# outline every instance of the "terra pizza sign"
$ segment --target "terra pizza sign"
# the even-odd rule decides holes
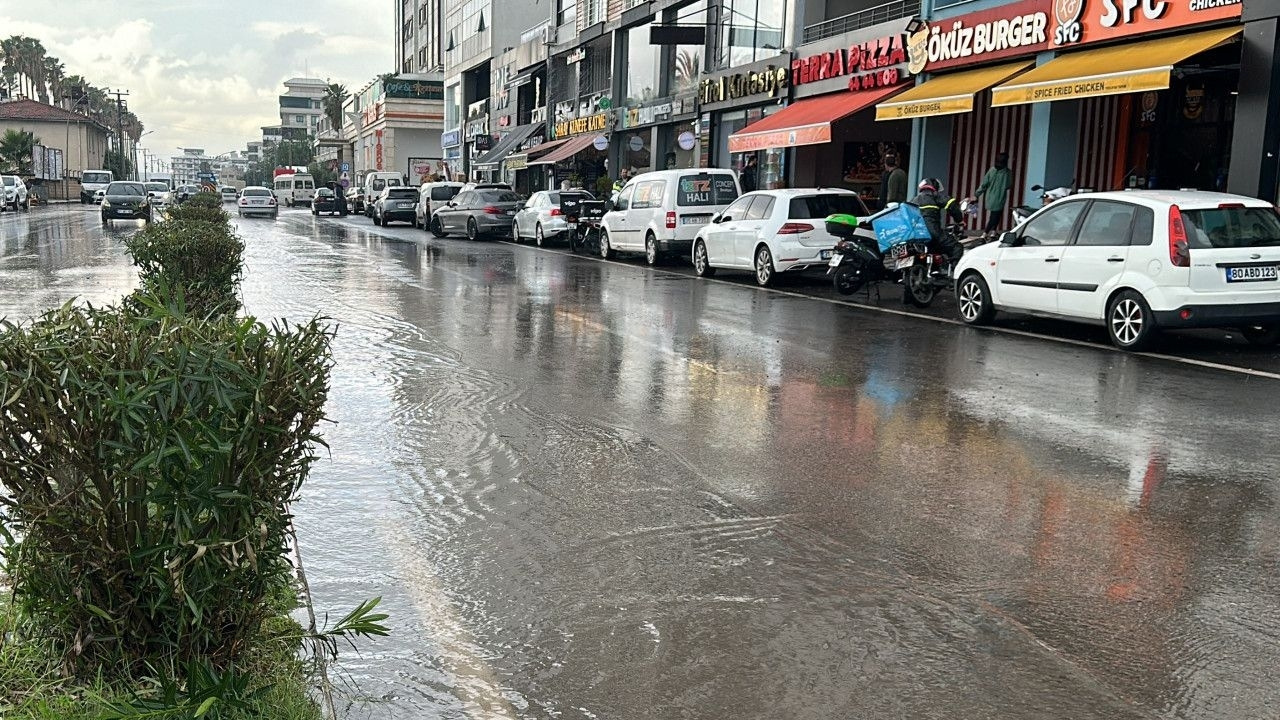
[[[907,60],[905,35],[897,34],[864,43],[796,59],[791,62],[791,83],[796,86],[850,75],[848,89],[855,91],[895,85],[907,78],[904,68],[900,68]]]

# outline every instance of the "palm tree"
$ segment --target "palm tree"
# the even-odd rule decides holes
[[[49,90],[49,97],[52,102],[62,105],[62,96],[64,92],[66,79],[65,66],[56,56],[46,56],[43,63],[45,75]]]
[[[23,175],[31,173],[33,146],[41,143],[32,133],[20,130],[7,130],[0,138],[0,163],[8,173]]]
[[[3,64],[0,70],[4,76],[6,84],[14,94],[21,94],[20,80],[21,50],[21,38],[17,36],[12,36],[0,41],[0,51],[3,55]]]
[[[41,103],[49,103],[49,94],[46,82],[46,74],[45,63],[46,51],[42,43],[38,39],[26,37],[24,41],[25,47],[25,71],[31,84],[33,92]]]
[[[330,121],[335,133],[340,133],[342,125],[342,109],[345,102],[350,96],[344,85],[336,83],[330,83],[326,88],[322,103],[323,112]]]

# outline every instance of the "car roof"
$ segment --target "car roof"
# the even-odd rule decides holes
[[[753,191],[743,194],[743,196],[752,195],[767,195],[782,198],[804,197],[823,194],[857,195],[856,192],[843,188],[822,188],[805,188],[771,189]]]
[[[243,190],[255,189],[256,190],[269,190],[269,188],[262,186],[246,186]]]
[[[1089,192],[1072,195],[1057,202],[1072,199],[1084,199],[1113,200],[1137,203],[1159,209],[1177,205],[1182,208],[1213,208],[1225,203],[1234,204],[1242,204],[1253,207],[1270,207],[1270,203],[1256,198],[1226,193],[1192,190],[1125,190],[1123,191]]]

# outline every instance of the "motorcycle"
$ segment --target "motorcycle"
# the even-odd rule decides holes
[[[828,274],[832,276],[833,287],[837,293],[848,296],[882,282],[891,281],[904,285],[904,303],[923,308],[929,307],[940,291],[952,286],[951,260],[945,255],[930,249],[928,242],[915,240],[894,244],[881,253],[871,222],[876,216],[860,222],[851,216],[834,214],[826,219],[826,230],[840,239],[829,262]],[[957,243],[964,238],[963,226],[952,224],[946,230]]]
[[[1041,195],[1042,207],[1080,191],[1075,188],[1075,182],[1074,178],[1071,185],[1048,189],[1040,185],[1033,185],[1031,191],[1043,191]],[[1026,221],[1036,210],[1025,205],[1015,207],[1011,210],[1015,227]]]

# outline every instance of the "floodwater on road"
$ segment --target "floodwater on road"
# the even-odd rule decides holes
[[[382,595],[394,633],[343,655],[343,716],[353,718],[1232,718],[1273,716],[1280,701],[1280,533],[1275,504],[1280,462],[1270,440],[1279,417],[1276,380],[858,310],[813,300],[497,243],[431,239],[421,231],[286,212],[277,220],[238,221],[248,245],[245,305],[259,318],[327,316],[338,325],[327,453],[295,507],[303,555],[318,608],[338,617],[364,598]],[[70,207],[0,218],[0,316],[23,317],[76,296],[110,300],[132,288],[133,272],[119,242],[130,226],[100,230],[92,212]]]

